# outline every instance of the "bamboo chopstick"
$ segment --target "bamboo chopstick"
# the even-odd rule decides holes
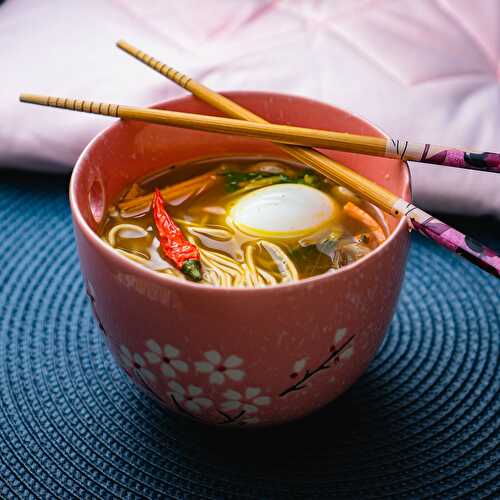
[[[20,101],[34,104],[115,117],[145,121],[154,123],[171,125],[176,120],[182,120],[185,125],[189,125],[192,115],[187,113],[176,113],[152,109],[66,98],[23,93],[20,97]],[[394,204],[398,198],[387,190],[344,166],[331,160],[318,152],[294,146],[282,145],[284,149],[298,159],[310,165],[314,160],[314,167],[337,182],[361,193],[369,201],[380,206],[386,211],[390,213]],[[241,120],[234,120],[234,122],[240,124]],[[335,164],[335,169],[332,169],[331,164]]]
[[[500,279],[500,257],[491,249],[477,242],[408,202],[334,161],[317,151],[297,146],[281,145],[282,149],[295,158],[307,165],[319,171],[336,182],[351,189],[358,194],[387,212],[399,217],[404,216],[410,227],[449,250],[462,256]],[[203,101],[233,117],[249,121],[265,123],[263,119],[234,102],[159,61],[123,40],[119,40],[117,46],[137,59],[168,78]]]
[[[282,145],[283,149],[290,155],[317,170],[336,182],[350,189],[387,212],[397,216],[405,216],[411,227],[448,249],[467,258],[495,276],[500,277],[500,257],[490,249],[471,239],[390,192],[384,188],[314,150],[296,146]],[[22,102],[26,102],[72,110],[131,119],[136,119],[158,123],[165,123],[168,116],[168,123],[172,125],[172,114],[166,111],[95,102],[29,94],[22,94],[20,98]]]
[[[387,143],[388,139],[384,138],[359,135],[285,125],[279,125],[264,123],[257,123],[221,117],[169,111],[99,103],[93,103],[94,107],[90,112],[125,118],[137,119],[162,124],[191,129],[220,133],[248,136],[280,143],[324,148],[396,159],[396,156],[387,151]],[[59,107],[58,103],[44,96],[26,95],[21,96],[21,101]],[[496,170],[492,167],[488,170],[500,173],[500,162]],[[409,159],[406,154],[400,155],[401,159]],[[467,165],[462,168],[481,169]],[[432,162],[428,158],[427,163]]]
[[[500,154],[488,152],[465,151],[461,149],[407,141],[399,139],[375,137],[326,131],[315,131],[304,129],[294,131],[292,127],[280,129],[282,139],[278,142],[306,145],[312,147],[322,147],[336,150],[432,164],[500,173]],[[119,40],[116,45],[121,49],[168,78],[206,102],[214,99],[214,92],[181,73],[141,51],[124,40]],[[264,120],[236,105],[217,93],[219,106],[214,106],[232,116],[254,122],[266,123]],[[279,141],[275,137],[272,141]]]
[[[286,152],[295,158],[317,170],[334,181],[350,189],[387,212],[397,216],[405,216],[411,227],[448,249],[469,259],[495,276],[500,277],[500,257],[491,250],[476,242],[375,183],[357,173],[314,150],[296,146],[280,145]],[[23,102],[115,117],[140,120],[149,122],[172,125],[179,121],[186,124],[186,118],[191,114],[167,112],[168,111],[64,98],[29,94],[21,94],[20,99]],[[239,125],[239,120],[228,120],[231,124],[235,122]],[[207,119],[212,117],[201,117]]]

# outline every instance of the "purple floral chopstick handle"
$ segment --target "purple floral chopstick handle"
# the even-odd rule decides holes
[[[500,279],[500,256],[494,251],[435,218],[411,204],[401,199],[397,201],[393,208],[395,214],[404,214],[407,219],[410,226],[418,232],[428,238],[433,240],[445,248],[465,258]]]
[[[419,161],[427,163],[437,164],[455,167],[498,173],[500,173],[500,154],[488,152],[478,153],[469,153],[459,150],[450,149],[446,150],[443,150],[432,156]]]
[[[453,167],[500,173],[500,154],[488,152],[468,152],[461,150],[428,144],[412,143],[402,140],[392,139],[388,139],[386,145],[386,156],[399,159]]]

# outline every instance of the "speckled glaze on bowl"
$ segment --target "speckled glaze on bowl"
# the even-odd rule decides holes
[[[141,388],[169,409],[203,422],[218,425],[255,426],[277,424],[302,417],[330,402],[352,385],[365,370],[379,347],[393,314],[403,277],[409,242],[408,229],[403,221],[390,220],[392,234],[384,244],[363,259],[332,274],[310,278],[296,283],[260,289],[232,289],[203,286],[178,280],[148,270],[116,253],[100,240],[95,231],[107,205],[130,183],[146,174],[171,164],[204,157],[235,154],[285,157],[278,147],[264,142],[135,122],[119,121],[95,138],[81,155],[73,172],[70,189],[70,200],[82,272],[97,321],[117,362]],[[380,131],[362,119],[323,103],[286,95],[251,92],[233,92],[226,95],[270,121],[363,134],[382,135]],[[408,167],[398,161],[325,151],[327,155],[353,168],[405,198],[410,199]],[[206,114],[219,114],[192,96],[156,105],[160,108]]]

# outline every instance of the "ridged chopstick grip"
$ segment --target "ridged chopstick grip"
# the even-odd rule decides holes
[[[115,104],[94,102],[92,101],[67,98],[37,95],[33,94],[21,94],[20,99],[23,102],[53,107],[66,109],[83,112],[116,117],[120,117],[119,112],[120,106]]]

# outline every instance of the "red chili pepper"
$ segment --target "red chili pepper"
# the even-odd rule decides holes
[[[155,223],[159,234],[161,247],[164,253],[175,265],[179,269],[190,279],[194,281],[201,281],[202,277],[201,269],[200,256],[198,248],[185,239],[184,235],[165,209],[164,202],[160,191],[156,188],[153,198],[152,206]]]

